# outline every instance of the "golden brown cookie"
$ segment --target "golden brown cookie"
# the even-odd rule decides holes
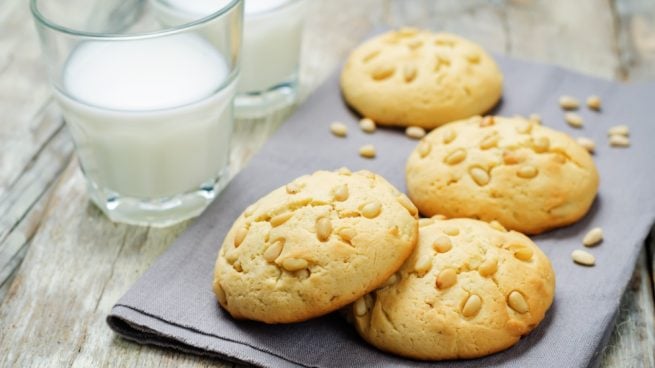
[[[432,32],[410,28],[406,28],[386,33],[365,42],[352,52],[341,74],[341,86],[346,102],[364,116],[382,125],[418,126],[430,129],[451,121],[484,113],[492,108],[500,99],[502,91],[502,75],[493,59],[477,44],[452,34]]]
[[[589,153],[566,134],[540,125],[533,121],[520,118],[489,117],[476,117],[451,123],[434,130],[419,143],[408,159],[406,170],[406,178],[409,196],[425,216],[441,214],[451,217],[463,217],[476,218],[487,221],[497,220],[507,228],[530,234],[535,234],[554,228],[574,223],[587,213],[598,190],[599,179],[597,170]]]
[[[215,293],[221,305],[235,318],[257,320],[269,323],[285,323],[301,321],[337,310],[376,288],[400,267],[416,245],[418,232],[417,209],[404,194],[399,192],[381,176],[365,171],[351,173],[346,168],[335,172],[320,171],[297,179],[263,197],[247,209],[235,222],[225,238],[216,263],[213,285]]]
[[[507,232],[502,227],[471,219],[422,221],[419,233],[419,243],[412,255],[385,286],[355,302],[352,307],[355,325],[361,336],[379,349],[403,356],[424,360],[438,360],[480,357],[509,348],[539,324],[553,301],[555,278],[550,262],[540,249],[525,235],[513,231]]]

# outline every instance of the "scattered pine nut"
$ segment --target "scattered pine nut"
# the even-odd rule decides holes
[[[595,95],[594,95],[587,97],[586,103],[588,108],[596,111],[600,111],[602,106],[602,103],[600,97]]]
[[[413,139],[419,139],[423,138],[426,134],[425,130],[421,127],[415,126],[410,126],[405,130],[405,134],[409,137]]]
[[[376,150],[374,146],[370,144],[362,146],[359,150],[359,153],[361,157],[367,158],[371,158],[371,159],[376,157]]]
[[[359,121],[359,124],[360,128],[363,132],[370,133],[374,133],[376,129],[376,125],[374,121],[368,118],[364,118]]]
[[[565,110],[574,110],[578,109],[580,104],[578,100],[579,99],[577,99],[571,96],[566,95],[559,97],[559,103],[561,108]]]
[[[344,124],[340,122],[333,122],[330,126],[330,130],[335,136],[340,137],[345,137],[347,134],[347,126]]]
[[[575,141],[581,146],[586,149],[589,153],[593,153],[595,150],[595,143],[592,139],[584,137],[580,137]]]
[[[595,264],[595,257],[590,253],[583,250],[574,250],[571,255],[572,258],[575,263],[586,266],[594,266]]]
[[[609,140],[610,146],[615,147],[625,148],[630,146],[630,141],[628,137],[623,135],[610,135]]]
[[[587,234],[583,237],[583,241],[582,241],[585,246],[590,247],[596,245],[602,241],[603,239],[603,233],[602,228],[598,227],[596,227],[587,232]]]
[[[566,113],[564,117],[565,121],[571,126],[576,128],[580,128],[583,126],[584,122],[581,116],[575,113]]]
[[[630,135],[629,131],[629,127],[626,125],[620,125],[612,127],[608,130],[608,134],[609,136],[618,135],[627,137]]]

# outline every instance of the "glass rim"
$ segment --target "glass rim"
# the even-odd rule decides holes
[[[73,36],[89,39],[102,40],[134,40],[172,35],[198,28],[208,22],[220,17],[234,9],[238,5],[244,3],[244,0],[232,0],[229,4],[206,16],[191,22],[169,27],[159,30],[144,32],[139,32],[123,34],[119,33],[107,33],[86,31],[67,27],[53,21],[44,15],[39,9],[38,3],[45,0],[30,0],[30,9],[34,19],[40,24],[50,29]]]

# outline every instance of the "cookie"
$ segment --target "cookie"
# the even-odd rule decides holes
[[[536,234],[554,228],[574,223],[587,213],[597,193],[599,181],[597,169],[589,153],[566,134],[539,125],[534,121],[521,118],[477,117],[451,123],[434,130],[421,141],[409,157],[406,168],[406,180],[410,197],[424,216],[442,214],[448,217],[468,217],[488,221],[497,220],[507,228],[530,234]]]
[[[474,219],[453,219],[449,220],[434,220],[422,224],[419,231],[419,243],[412,255],[386,285],[354,303],[351,310],[357,330],[365,340],[382,350],[406,357],[424,360],[439,360],[481,357],[509,348],[541,322],[554,298],[555,276],[549,260],[539,248],[525,235]]]
[[[302,321],[331,312],[354,301],[377,287],[399,268],[415,247],[418,234],[417,209],[409,200],[382,177],[367,171],[351,173],[346,168],[336,172],[321,171],[297,179],[285,186],[277,189],[260,199],[239,216],[225,238],[216,263],[213,285],[219,303],[235,318],[256,320],[268,323],[286,323]]]
[[[386,33],[367,41],[355,49],[349,57],[341,74],[341,88],[346,102],[361,114],[381,125],[415,126],[431,129],[448,122],[484,113],[492,108],[501,97],[503,77],[494,60],[477,44],[452,34],[432,32],[410,28],[406,28]]]

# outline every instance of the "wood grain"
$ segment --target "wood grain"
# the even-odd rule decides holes
[[[113,224],[88,202],[82,177],[74,160],[70,161],[72,146],[55,107],[51,104],[45,76],[40,63],[38,45],[25,0],[5,0],[0,6],[0,133],[0,335],[0,367],[74,366],[79,367],[99,366],[230,367],[234,364],[135,344],[116,337],[106,326],[104,319],[113,304],[139,277],[186,227],[184,223],[164,230]],[[488,49],[531,60],[554,63],[602,77],[641,80],[655,76],[655,5],[649,0],[574,1],[483,0],[313,0],[303,45],[301,100],[305,98],[343,61],[349,50],[374,28],[413,25],[454,32],[475,40]],[[601,362],[602,367],[654,367],[653,242],[642,255],[631,287],[623,298],[617,324]],[[237,120],[231,172],[237,172],[291,111],[286,110],[266,119]]]

